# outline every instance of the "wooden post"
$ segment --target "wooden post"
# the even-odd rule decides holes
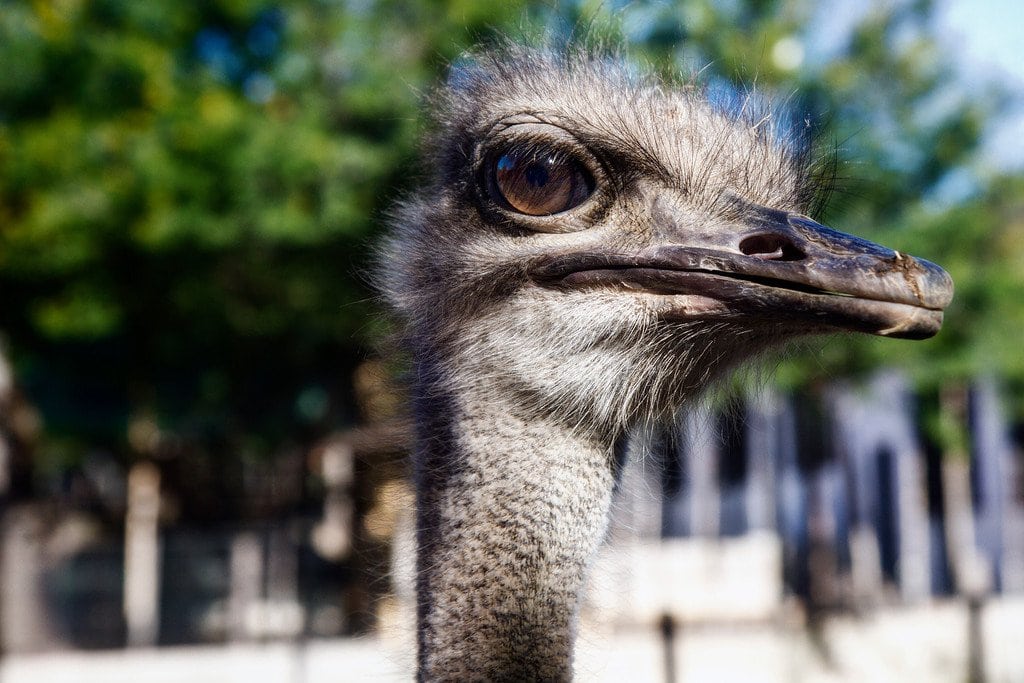
[[[687,410],[684,416],[684,448],[687,470],[690,475],[690,506],[691,534],[696,537],[705,538],[716,538],[719,534],[720,500],[720,488],[718,484],[718,449],[716,443],[716,437],[712,430],[712,411],[703,404]]]
[[[158,526],[160,500],[160,474],[156,466],[148,462],[142,462],[133,466],[129,472],[126,520],[124,574],[124,612],[127,630],[127,644],[132,647],[150,647],[156,645],[159,631],[160,557]]]
[[[2,344],[0,346],[0,579],[6,578],[6,551],[7,503],[10,485],[9,469],[10,471],[11,450],[8,445],[8,439],[5,428],[6,418],[5,414],[9,409],[10,399],[13,392],[13,372],[6,358]],[[7,584],[4,580],[0,585],[0,658],[6,651],[8,629],[4,621],[9,609],[6,593]]]
[[[230,546],[230,555],[228,613],[228,634],[231,641],[245,641],[257,633],[253,623],[254,611],[262,599],[263,587],[264,552],[261,537],[255,531],[244,531],[235,535]]]
[[[982,614],[986,597],[980,594],[968,596],[968,664],[967,679],[968,683],[986,683],[987,679],[984,662],[984,641],[982,629]]]
[[[335,440],[322,448],[320,454],[320,463],[325,489],[323,517],[313,530],[312,539],[315,548],[320,555],[336,562],[343,560],[351,553],[353,542],[353,525],[355,517],[355,506],[351,491],[355,477],[355,454],[351,445],[341,440]]]
[[[777,513],[776,470],[779,459],[779,439],[781,407],[781,398],[773,391],[766,389],[750,395],[747,413],[747,460],[748,476],[746,480],[747,529],[777,531]]]

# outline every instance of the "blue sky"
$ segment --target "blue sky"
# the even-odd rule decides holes
[[[1024,0],[946,0],[939,3],[938,20],[939,34],[944,43],[956,52],[954,61],[959,64],[964,79],[969,83],[992,79],[1003,82],[1004,87],[1017,94],[1018,100],[1013,110],[994,125],[988,136],[985,151],[984,162],[1000,168],[1024,169],[1024,69]]]
[[[939,24],[943,37],[960,51],[960,57],[967,66],[985,71],[993,68],[1005,71],[1006,75],[1016,80],[1018,89],[1024,85],[1024,3],[1019,0],[947,0],[939,3]]]
[[[960,75],[960,82],[953,88],[970,93],[994,82],[1017,97],[1015,106],[1002,117],[992,122],[979,160],[982,174],[992,170],[1024,170],[1024,0],[936,0],[935,29],[941,45],[945,46]],[[825,56],[834,50],[853,25],[879,3],[904,2],[908,0],[828,0],[819,5],[814,22],[815,30],[809,50]]]

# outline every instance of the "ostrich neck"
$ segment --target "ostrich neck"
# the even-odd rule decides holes
[[[439,382],[419,387],[417,406],[420,445],[416,455],[418,507],[418,613],[420,680],[569,680],[572,676],[572,649],[579,602],[588,566],[604,534],[613,484],[611,446],[581,435],[551,419],[537,419],[513,401],[495,399],[508,394],[482,388],[462,392],[438,391]]]

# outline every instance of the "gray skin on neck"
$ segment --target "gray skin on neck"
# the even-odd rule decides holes
[[[933,335],[952,291],[947,276],[935,266],[829,230],[802,217],[819,190],[806,148],[778,132],[767,114],[716,112],[693,86],[669,87],[633,73],[609,60],[512,49],[484,55],[454,73],[432,102],[433,132],[426,140],[427,184],[397,209],[380,262],[386,296],[403,323],[404,341],[412,359],[412,392],[417,429],[419,679],[424,680],[566,680],[572,677],[572,648],[580,598],[588,567],[605,531],[614,479],[613,445],[631,424],[665,418],[737,363],[794,336],[843,329],[913,338]],[[589,194],[577,205],[550,215],[525,215],[494,193],[494,159],[515,149],[551,150],[578,165],[590,180]]]

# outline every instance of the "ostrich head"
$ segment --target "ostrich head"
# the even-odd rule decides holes
[[[431,181],[399,209],[384,260],[388,295],[413,332],[411,345],[443,359],[445,381],[464,377],[493,391],[516,395],[537,413],[558,415],[571,424],[615,430],[638,418],[656,417],[677,406],[735,362],[798,335],[844,330],[919,339],[935,334],[952,293],[951,279],[938,266],[827,228],[806,217],[819,185],[807,146],[780,131],[769,115],[716,111],[695,87],[665,88],[609,61],[513,49],[456,71],[434,102],[435,133],[426,146]]]
[[[736,362],[798,335],[847,330],[918,339],[936,333],[953,290],[949,276],[931,264],[832,230],[805,217],[817,189],[810,156],[764,116],[715,110],[696,88],[660,86],[606,60],[512,49],[456,71],[433,103],[435,128],[425,149],[430,179],[398,211],[380,264],[388,297],[403,319],[413,363],[412,379],[418,438],[416,450],[419,662],[421,680],[565,680],[571,676],[576,615],[589,564],[605,530],[615,477],[613,445],[632,421],[659,419],[690,399]]]

